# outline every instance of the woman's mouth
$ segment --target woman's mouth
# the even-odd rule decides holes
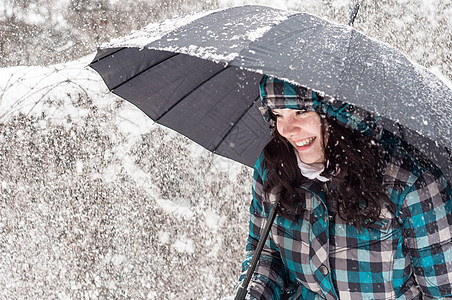
[[[295,142],[296,146],[299,147],[305,147],[313,143],[316,137],[309,137],[311,138],[307,138],[303,140]]]

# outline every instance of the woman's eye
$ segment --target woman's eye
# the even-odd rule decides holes
[[[306,112],[307,111],[301,110],[299,110],[295,113],[298,115],[300,115]]]

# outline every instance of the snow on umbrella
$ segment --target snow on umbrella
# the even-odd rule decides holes
[[[401,53],[388,45],[370,38],[348,26],[335,24],[307,13],[285,11],[263,6],[254,6],[237,7],[174,19],[151,25],[130,35],[102,46],[90,66],[99,72],[110,90],[134,104],[154,120],[183,134],[211,151],[248,165],[252,166],[270,137],[270,132],[258,109],[259,92],[258,85],[263,73],[268,75],[316,90],[338,100],[352,104],[382,116],[385,128],[402,137],[425,154],[442,169],[448,179],[452,179],[452,140],[451,136],[452,92],[442,81],[426,69],[410,61]]]

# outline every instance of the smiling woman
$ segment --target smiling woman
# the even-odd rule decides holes
[[[263,229],[274,201],[279,200],[278,212],[272,225],[269,239],[265,244],[249,290],[250,299],[415,299],[452,296],[452,241],[452,190],[439,169],[405,142],[379,126],[379,117],[337,100],[322,97],[313,91],[265,75],[260,84],[261,112],[270,125],[273,138],[265,147],[255,166],[247,253],[243,266],[243,275],[249,267],[250,259],[263,235]]]
[[[317,180],[324,182],[332,181],[335,189],[329,189],[330,194],[334,192],[337,204],[332,201],[333,197],[329,197],[330,209],[339,213],[345,221],[352,223],[359,229],[378,221],[381,207],[381,199],[386,202],[388,198],[382,187],[382,173],[385,162],[384,150],[378,141],[373,137],[364,135],[362,132],[341,126],[335,118],[330,118],[323,111],[331,99],[322,97],[310,90],[289,84],[274,78],[264,77],[261,84],[261,91],[263,103],[263,110],[267,109],[274,138],[267,145],[263,151],[264,162],[269,175],[263,190],[267,196],[274,193],[274,188],[278,189],[280,200],[280,214],[291,220],[297,220],[305,210],[299,199],[304,197],[305,189],[300,187],[306,179]],[[364,202],[366,206],[365,211],[360,207]]]

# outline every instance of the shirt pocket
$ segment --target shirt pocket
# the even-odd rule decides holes
[[[392,240],[400,238],[402,233],[402,227],[393,213],[388,210],[387,208],[383,208],[380,215],[380,220],[370,225],[369,226],[369,240],[377,242],[383,242],[387,240],[392,244]]]
[[[311,264],[311,256],[312,252],[309,238],[311,230],[311,224],[303,218],[297,222],[293,222],[278,215],[272,227],[272,238],[278,249],[282,260],[288,270],[293,273],[301,284],[307,286],[314,291],[318,291],[319,289],[312,271]]]

